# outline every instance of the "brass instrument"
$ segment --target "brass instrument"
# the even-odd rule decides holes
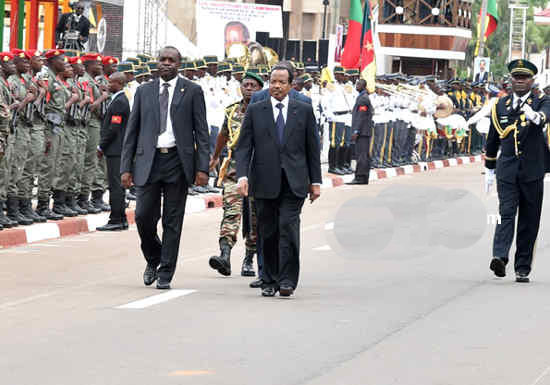
[[[226,50],[226,57],[236,59],[238,63],[246,69],[256,66],[263,65],[271,67],[272,66],[279,62],[279,56],[272,48],[264,47],[260,44],[256,42],[251,42],[247,45],[240,43],[232,43]]]

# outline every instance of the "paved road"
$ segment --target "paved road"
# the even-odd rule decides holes
[[[208,268],[207,259],[217,251],[217,229],[221,213],[218,209],[186,217],[182,250],[170,300],[154,304],[158,290],[142,286],[141,276],[144,264],[139,252],[135,228],[128,232],[108,234],[95,233],[0,251],[0,371],[3,385],[128,385],[171,384],[376,385],[527,385],[550,384],[550,270],[548,241],[543,236],[550,220],[544,221],[531,285],[514,284],[511,270],[505,279],[494,279],[488,270],[493,225],[487,225],[487,215],[495,212],[496,198],[482,194],[481,165],[469,165],[379,181],[367,187],[343,187],[324,191],[321,201],[306,207],[303,219],[301,284],[294,298],[261,298],[259,291],[248,288],[249,280],[239,276],[242,242],[234,251],[234,276],[223,279]]]

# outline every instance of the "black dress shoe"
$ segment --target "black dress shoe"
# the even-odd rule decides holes
[[[262,296],[267,297],[271,297],[275,296],[276,292],[277,292],[276,288],[272,286],[267,286],[269,287],[262,288],[261,293]]]
[[[261,288],[264,283],[264,282],[260,277],[259,279],[252,281],[249,285],[250,288]]]
[[[294,293],[294,289],[290,286],[284,285],[282,285],[279,290],[280,296],[282,296],[286,297],[290,296]]]
[[[363,179],[354,178],[351,182],[347,182],[346,185],[367,185],[368,183],[369,182]]]
[[[157,282],[156,287],[157,289],[162,290],[167,290],[171,289],[170,284],[170,282],[159,279]]]
[[[157,269],[154,265],[147,264],[147,266],[145,270],[143,275],[144,283],[146,286],[150,286],[158,277]]]
[[[124,229],[124,225],[121,223],[107,223],[106,225],[99,227],[96,228],[97,231],[120,231]]]
[[[494,257],[496,258],[493,258],[490,264],[490,269],[494,272],[495,276],[500,277],[505,277],[506,275],[506,266],[503,260],[499,258]]]
[[[516,282],[521,283],[529,283],[530,281],[528,274],[522,273],[516,273]]]
[[[129,192],[126,194],[126,198],[129,200],[135,201],[136,199],[136,195],[132,194],[134,193]]]
[[[329,168],[328,172],[335,175],[345,175],[345,172],[342,170],[338,168]]]

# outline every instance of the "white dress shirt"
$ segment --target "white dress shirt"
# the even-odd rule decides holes
[[[170,113],[172,101],[176,86],[179,76],[177,76],[171,80],[166,82],[160,78],[159,95],[163,93],[164,87],[164,83],[168,83],[170,86],[168,89],[169,96],[168,103],[168,109],[166,131],[158,136],[157,148],[170,148],[176,146],[176,140],[173,131],[172,123]]]
[[[273,110],[274,120],[276,122],[278,118],[279,114],[279,108],[276,108],[277,104],[282,103],[284,107],[282,109],[283,118],[286,125],[288,110],[289,99],[288,95],[281,101],[278,101],[278,100],[271,96],[271,101]]]

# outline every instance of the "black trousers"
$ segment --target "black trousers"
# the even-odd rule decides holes
[[[275,199],[256,199],[257,218],[259,231],[259,239],[263,256],[263,274],[264,286],[275,286],[288,285],[296,289],[298,283],[300,266],[299,260],[300,244],[300,215],[305,199],[295,196],[289,186],[285,173],[283,172],[280,195]]]
[[[542,207],[544,188],[544,179],[541,179],[525,183],[521,182],[511,183],[497,179],[497,189],[499,200],[499,211],[501,222],[496,227],[493,243],[493,256],[501,259],[507,264],[509,251],[514,237],[516,212],[518,217],[514,266],[516,272],[530,274],[536,238],[538,234]]]
[[[180,240],[187,196],[188,186],[185,180],[180,161],[176,151],[172,151],[167,154],[156,153],[148,183],[142,186],[137,186],[136,191],[137,195],[135,216],[137,227],[141,241],[141,248],[147,263],[158,267],[158,274],[161,279],[171,281],[175,272],[179,250]],[[161,216],[163,230],[161,242],[157,232],[157,226]],[[162,202],[162,214],[161,211],[161,200]]]
[[[111,208],[110,219],[110,223],[118,224],[126,222],[125,205],[125,192],[121,184],[120,171],[121,156],[106,156],[107,173],[109,189],[109,204]]]
[[[368,183],[371,164],[370,150],[371,138],[370,136],[363,135],[359,135],[356,141],[355,148],[357,159],[357,163],[355,173],[355,178],[359,180],[363,180]]]

